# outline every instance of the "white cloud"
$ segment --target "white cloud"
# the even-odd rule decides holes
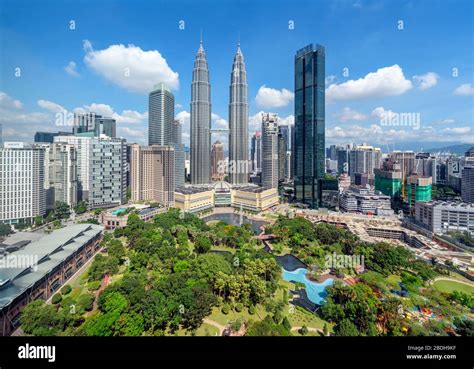
[[[11,98],[9,95],[2,91],[0,91],[0,108],[4,108],[8,109],[10,108],[17,109],[21,109],[24,105],[18,100]]]
[[[219,116],[218,114],[212,113],[211,116],[211,121],[212,119],[211,126],[218,126],[214,128],[221,128],[226,129],[228,128],[228,124],[227,120]]]
[[[367,117],[363,114],[351,109],[352,108],[346,107],[344,108],[343,108],[341,112],[334,114],[334,116],[338,118],[340,122],[355,121],[362,121],[366,119]]]
[[[175,105],[176,110],[177,109],[182,109],[183,107],[181,104],[177,103]]]
[[[417,75],[413,76],[413,79],[419,83],[418,88],[421,90],[426,90],[430,88],[435,86],[437,84],[439,77],[439,75],[433,72],[429,72],[423,75]]]
[[[94,50],[90,41],[84,40],[84,49],[86,53],[84,60],[89,67],[108,80],[121,87],[129,91],[145,94],[149,93],[157,83],[163,82],[175,90],[179,88],[179,74],[171,69],[166,60],[158,50],[154,50],[144,51],[139,47],[132,44],[126,46],[121,44],[111,45],[107,48],[102,50]]]
[[[293,92],[286,89],[279,90],[267,87],[264,85],[259,88],[257,95],[255,99],[256,103],[259,107],[266,108],[275,108],[287,106],[293,100],[294,96]]]
[[[406,79],[401,68],[395,64],[395,65],[378,69],[376,72],[369,73],[364,77],[357,80],[351,80],[338,84],[331,84],[326,90],[326,96],[327,102],[357,100],[400,95],[412,88],[412,84],[410,80]]]
[[[38,100],[37,102],[38,106],[53,113],[63,113],[65,109],[60,105],[56,103],[46,100]]]
[[[369,142],[380,144],[399,142],[408,142],[412,141],[427,142],[464,142],[468,143],[474,141],[474,137],[471,127],[466,127],[446,128],[442,130],[427,126],[415,131],[409,127],[398,129],[394,127],[383,127],[377,124],[373,124],[369,126],[354,125],[341,127],[337,126],[326,129],[326,136],[327,142],[344,144],[350,142],[354,143]]]
[[[459,86],[455,89],[453,93],[454,95],[463,96],[467,96],[474,95],[474,88],[470,83],[466,83]]]
[[[76,64],[74,61],[70,61],[66,67],[64,67],[65,72],[72,76],[77,77],[81,76],[80,75],[77,71]]]
[[[396,113],[391,110],[386,110],[382,107],[377,107],[371,112],[371,116],[380,120],[385,120],[389,121],[393,119],[395,117]]]

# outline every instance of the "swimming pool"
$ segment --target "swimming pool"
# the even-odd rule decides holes
[[[128,209],[126,208],[121,208],[117,209],[113,211],[112,210],[112,215],[115,215],[116,216],[126,211]]]
[[[308,270],[305,268],[299,268],[293,271],[290,271],[283,269],[283,278],[288,281],[300,282],[304,284],[307,296],[309,300],[315,304],[320,305],[323,301],[327,294],[326,287],[333,284],[334,280],[330,278],[321,283],[319,283],[309,280],[306,276]]]

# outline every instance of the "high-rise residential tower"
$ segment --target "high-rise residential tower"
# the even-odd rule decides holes
[[[220,141],[216,141],[212,146],[211,153],[211,174],[212,180],[219,181],[223,181],[225,176],[224,155],[224,146]]]
[[[211,165],[210,161],[211,139],[210,128],[211,130],[211,104],[209,74],[208,66],[205,51],[204,51],[201,38],[200,45],[195,59],[192,77],[190,118],[191,120],[190,130],[191,136],[190,141],[191,169],[191,184],[206,184],[210,183],[210,171]]]
[[[248,184],[248,90],[246,70],[243,56],[239,43],[232,67],[230,91],[229,116],[229,126],[230,130],[229,141],[229,162],[230,180],[231,184]]]
[[[279,131],[277,121],[277,116],[273,114],[267,113],[262,116],[262,187],[267,188],[278,188],[279,173],[279,157],[278,153],[279,145]]]
[[[319,208],[321,201],[319,187],[325,171],[324,163],[325,157],[325,50],[323,46],[311,44],[299,50],[295,56],[295,122],[292,145],[294,188],[295,201],[307,205],[311,208]]]

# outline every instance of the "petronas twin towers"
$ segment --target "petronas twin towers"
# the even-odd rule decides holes
[[[191,137],[190,144],[191,166],[191,184],[209,184],[211,180],[211,162],[210,158],[211,144],[211,106],[209,72],[207,61],[201,38],[200,44],[194,64],[191,92]],[[232,184],[246,184],[248,180],[248,90],[245,64],[239,42],[232,68],[230,90],[229,115],[229,166],[230,180]]]

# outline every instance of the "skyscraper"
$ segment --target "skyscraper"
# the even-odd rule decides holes
[[[206,184],[210,183],[210,169],[211,165],[210,160],[211,138],[210,132],[211,124],[211,104],[209,74],[208,66],[205,52],[202,45],[202,39],[201,37],[200,45],[195,59],[192,77],[191,94],[191,109],[190,107],[191,123],[190,130],[191,136],[190,143],[191,165],[191,184]]]
[[[277,121],[277,116],[273,114],[267,113],[262,116],[262,187],[267,188],[278,188],[279,165],[279,133]]]
[[[224,146],[220,141],[216,141],[212,146],[211,153],[211,174],[212,180],[218,181],[222,181],[224,179],[225,173],[223,169],[226,169],[223,165],[224,159]]]
[[[467,203],[474,203],[474,166],[467,166],[462,169],[461,191],[461,196],[463,201]]]
[[[174,97],[165,83],[160,83],[155,86],[155,88],[149,95],[149,145],[160,145],[162,146],[169,145],[172,141],[174,117]]]
[[[278,174],[279,180],[284,181],[286,176],[286,166],[287,152],[289,148],[289,130],[287,125],[280,125],[278,128]]]
[[[248,183],[248,91],[246,71],[243,55],[239,44],[234,59],[231,76],[229,112],[229,126],[230,130],[229,141],[229,160],[230,182],[233,184],[243,184]]]
[[[294,189],[294,195],[297,202],[306,204],[311,208],[318,208],[321,202],[319,187],[319,180],[324,177],[325,141],[325,50],[323,46],[311,44],[297,51],[295,58],[295,115],[294,138],[292,142]]]

